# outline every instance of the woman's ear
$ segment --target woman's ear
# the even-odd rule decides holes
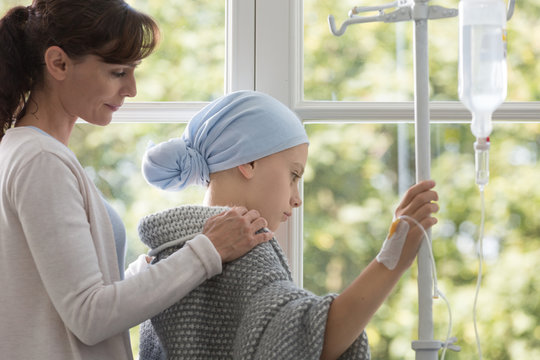
[[[64,80],[66,76],[67,65],[71,61],[67,55],[61,47],[55,46],[51,46],[45,51],[44,58],[45,64],[49,73],[54,79],[59,80]]]
[[[252,162],[244,164],[237,166],[237,168],[244,178],[248,180],[252,178],[253,178],[254,174],[255,166],[255,161],[252,161]]]

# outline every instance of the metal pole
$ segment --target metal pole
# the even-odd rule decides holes
[[[427,0],[415,0],[413,11],[413,17],[415,22],[414,33],[414,58],[415,80],[415,142],[416,178],[417,182],[430,179],[430,134],[429,91],[428,41],[428,7]],[[433,293],[431,266],[428,246],[423,242],[417,258],[418,264],[418,288],[419,314],[418,341],[413,342],[417,360],[437,360],[440,347],[440,341],[433,341],[432,297]],[[429,238],[431,242],[431,232],[428,231]]]
[[[394,22],[414,20],[415,24],[414,30],[415,114],[415,142],[416,178],[417,182],[430,179],[431,156],[430,145],[429,83],[428,46],[428,20],[444,18],[457,16],[457,10],[444,8],[439,6],[428,6],[428,0],[413,0],[415,1],[399,0],[397,4],[398,10],[387,14],[382,10],[388,7],[384,5],[376,7],[379,11],[379,16],[363,17],[355,16],[358,12],[356,7],[352,17],[343,23],[341,27],[337,29],[333,15],[329,16],[328,21],[332,33],[337,36],[342,35],[347,27],[352,24],[377,21]],[[416,360],[437,360],[439,351],[444,344],[440,341],[433,339],[433,316],[432,312],[433,294],[433,281],[429,248],[424,241],[421,246],[417,257],[418,265],[418,281],[419,315],[418,340],[412,342],[412,347],[416,352]],[[427,241],[431,242],[431,231],[428,230],[428,237]],[[459,351],[459,347],[451,345],[450,349]],[[392,7],[397,5],[392,2]]]

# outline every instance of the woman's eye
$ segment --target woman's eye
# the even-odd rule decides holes
[[[120,72],[113,72],[113,76],[120,78],[125,76],[126,74],[126,72],[122,71]]]

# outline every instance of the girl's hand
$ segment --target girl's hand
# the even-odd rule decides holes
[[[439,206],[434,202],[438,200],[438,194],[433,189],[436,183],[432,180],[427,180],[418,183],[410,188],[406,193],[401,202],[396,209],[395,214],[396,219],[403,215],[411,217],[420,223],[425,230],[427,230],[437,223],[437,219],[431,216],[439,210]],[[424,238],[424,232],[413,222],[405,218],[400,221],[408,221],[409,229],[405,243],[403,247],[397,267],[404,270],[410,267],[415,259],[420,246]]]

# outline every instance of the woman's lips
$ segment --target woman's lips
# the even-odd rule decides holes
[[[122,105],[116,105],[106,104],[107,108],[108,107],[114,112],[118,111]]]

